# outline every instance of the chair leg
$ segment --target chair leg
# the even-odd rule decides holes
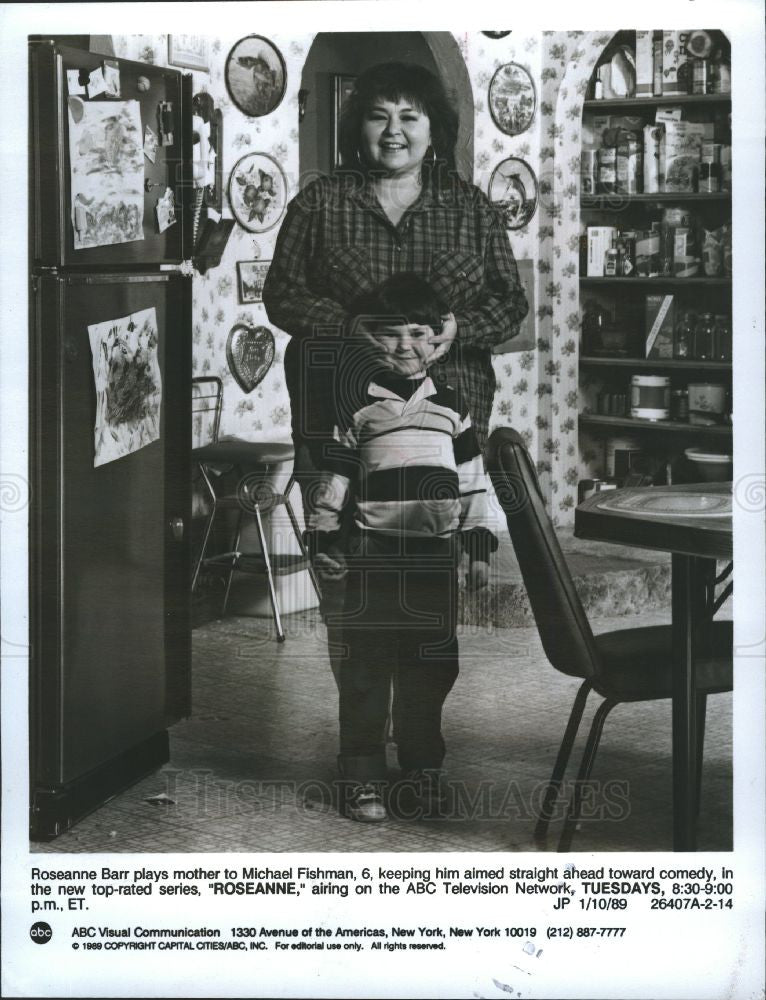
[[[200,570],[205,557],[207,547],[212,528],[217,512],[217,500],[215,491],[211,483],[208,475],[203,465],[199,464],[198,468],[206,485],[210,499],[211,505],[211,510],[206,525],[198,559],[197,559],[193,575],[191,588],[192,594],[195,591],[198,581]]]
[[[196,563],[192,579],[191,590],[193,594],[197,585],[202,564],[204,560],[207,547],[216,513],[216,506],[214,502],[209,516],[206,525],[200,550]]]
[[[703,758],[706,712],[707,694],[698,694],[696,710],[697,712],[696,725],[697,747],[696,800],[697,815],[699,816],[701,796],[701,789]]]
[[[284,504],[286,509],[300,550],[303,557],[307,562],[308,572],[317,597],[321,602],[321,592],[319,583],[308,553],[302,538],[298,522],[289,499],[289,492],[294,481],[291,479],[284,494]]]
[[[265,566],[270,597],[277,635],[277,642],[285,642],[285,635],[282,627],[272,568],[265,536],[260,509],[256,503],[254,511],[260,544]]]
[[[575,698],[549,783],[546,788],[539,818],[535,827],[534,835],[536,840],[541,841],[545,839],[555,803],[558,797],[565,772],[591,687],[590,682],[586,680],[580,687]]]
[[[558,847],[559,852],[568,851],[580,816],[582,805],[582,788],[584,783],[590,776],[606,718],[617,702],[607,699],[599,707],[594,717],[575,784],[574,791],[561,836]]]
[[[237,518],[235,536],[232,548],[232,557],[227,579],[222,608],[222,617],[225,617],[234,571],[237,561],[241,536],[241,530],[243,513],[240,509],[237,514]]]

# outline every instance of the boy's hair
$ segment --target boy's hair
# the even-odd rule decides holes
[[[447,305],[426,280],[411,272],[401,272],[385,280],[372,291],[359,296],[352,304],[349,311],[353,327],[362,322],[371,333],[383,326],[392,324],[399,325],[414,324],[430,326],[437,333],[440,329],[443,315],[449,311]]]

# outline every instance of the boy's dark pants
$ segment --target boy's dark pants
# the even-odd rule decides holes
[[[393,731],[402,770],[440,768],[446,751],[441,732],[441,708],[458,675],[457,610],[457,540],[414,539],[365,533],[349,553],[344,608],[340,617],[342,646],[340,665],[340,765],[345,777],[355,780],[377,780],[385,778],[385,734],[392,678],[394,682]]]

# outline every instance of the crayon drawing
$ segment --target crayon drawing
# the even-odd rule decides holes
[[[158,334],[155,308],[149,308],[128,316],[88,326],[96,390],[95,451],[94,466],[98,466],[127,455],[160,438],[161,376],[158,361]]]
[[[87,102],[73,96],[68,103],[72,212],[75,249],[143,240],[144,184],[143,139],[139,103],[135,101],[109,101]]]

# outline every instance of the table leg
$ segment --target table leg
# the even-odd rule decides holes
[[[711,570],[715,573],[715,562],[707,558],[673,554],[672,561],[673,685],[672,731],[673,735],[673,800],[674,822],[673,849],[677,851],[696,851],[697,777],[697,705],[695,675],[695,661],[707,618],[706,609],[707,583]]]

